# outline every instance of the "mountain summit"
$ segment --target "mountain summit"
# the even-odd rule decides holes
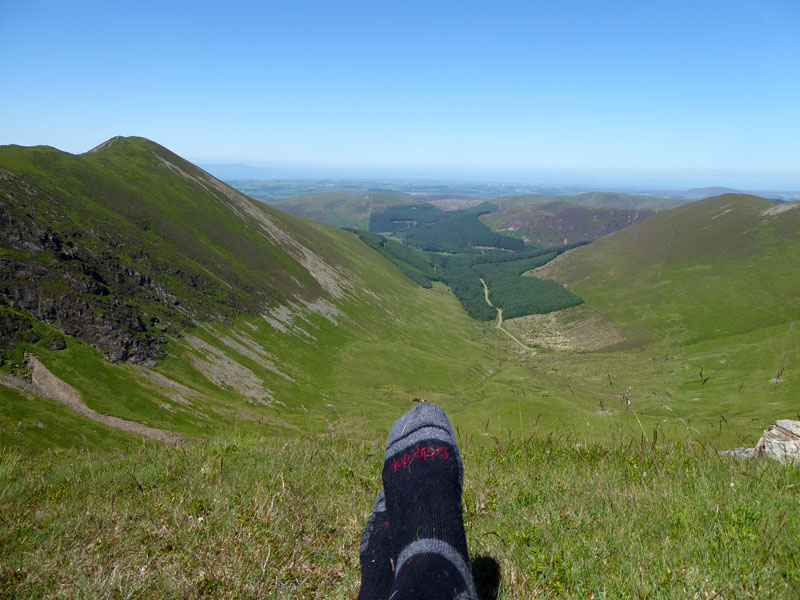
[[[308,224],[251,199],[154,142],[136,137],[114,137],[84,154],[73,155],[47,147],[26,148],[11,146],[0,148],[0,241],[3,251],[0,261],[0,300],[6,325],[3,343],[32,329],[31,318],[54,325],[64,333],[91,343],[113,361],[151,363],[165,357],[165,338],[196,321],[220,321],[242,314],[258,314],[289,302],[309,304],[340,298],[355,284],[342,256],[319,244],[320,238]]]

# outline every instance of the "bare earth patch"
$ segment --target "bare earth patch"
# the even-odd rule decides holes
[[[52,373],[32,354],[26,352],[26,361],[31,370],[32,376],[32,385],[40,395],[53,399],[67,406],[80,415],[109,427],[165,443],[175,445],[181,442],[182,438],[179,434],[169,431],[149,427],[140,423],[123,419],[109,415],[98,413],[84,404],[81,393]]]
[[[592,351],[602,349],[622,342],[624,337],[614,321],[584,303],[583,305],[543,315],[531,315],[504,321],[504,326],[527,345],[537,346],[554,351]]]
[[[800,201],[795,201],[793,202],[788,202],[776,205],[762,212],[762,216],[774,216],[795,208],[800,207]]]
[[[444,211],[453,211],[471,208],[480,204],[484,201],[480,200],[474,199],[450,198],[444,198],[446,199],[429,200],[428,203]]]

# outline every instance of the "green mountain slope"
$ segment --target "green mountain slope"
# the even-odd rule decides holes
[[[599,208],[572,204],[565,202],[549,202],[544,204],[534,204],[505,208],[499,211],[481,216],[481,220],[495,231],[522,239],[527,242],[547,246],[555,246],[585,241],[593,241],[655,214],[653,209],[625,208]]]
[[[682,344],[740,334],[793,321],[800,313],[800,217],[797,204],[777,205],[755,196],[725,195],[708,199],[665,212],[586,247],[574,250],[543,268],[548,275],[566,284],[593,306],[624,324],[645,328],[659,337]]]
[[[567,202],[575,205],[601,208],[646,209],[661,210],[675,207],[687,203],[685,199],[664,198],[652,196],[627,194],[615,192],[588,192],[574,195],[554,195],[532,194],[505,196],[494,201],[501,209],[516,208],[532,205],[545,204],[556,202]]]
[[[652,270],[651,260],[666,262],[662,289],[667,296],[685,294],[679,269],[706,254],[738,252],[755,264],[754,272],[730,271],[754,289],[768,289],[766,263],[780,256],[788,278],[798,280],[785,254],[794,250],[793,212],[756,200],[752,213],[785,211],[728,230],[742,239],[706,249],[688,224],[698,215],[664,213],[571,254],[578,257],[630,231],[671,231],[648,224],[654,219],[671,218],[680,245],[668,245],[673,262],[642,256],[649,243],[631,249],[625,282],[632,289],[603,303],[603,280],[612,269],[601,261],[582,272],[590,304],[546,323],[566,323],[587,339],[600,327],[609,340],[603,352],[584,352],[558,340],[567,352],[551,351],[525,336],[532,327],[472,321],[452,292],[435,280],[427,290],[407,278],[397,263],[417,262],[415,273],[440,276],[437,265],[400,246],[380,247],[388,259],[351,232],[283,213],[239,193],[156,144],[140,138],[116,138],[89,153],[77,156],[46,148],[0,148],[0,445],[40,452],[53,448],[119,448],[149,435],[156,439],[223,439],[252,435],[285,437],[333,431],[350,439],[380,435],[414,398],[439,402],[464,433],[479,433],[490,423],[496,430],[580,432],[580,438],[607,438],[622,432],[658,431],[663,435],[708,439],[724,444],[759,434],[775,417],[789,416],[796,389],[793,371],[800,340],[785,318],[794,307],[791,298],[767,305],[764,330],[741,325],[725,338],[708,337],[707,323],[688,312],[673,324],[664,318],[663,296],[647,297],[648,285],[636,287],[636,272]],[[609,314],[623,323],[622,331],[649,328],[651,340],[662,334],[674,343],[633,348],[630,339],[620,341]],[[722,203],[704,218],[711,229],[740,213]],[[636,419],[613,399],[632,387]],[[766,239],[767,253],[745,252]],[[780,386],[768,383],[785,364]],[[493,286],[488,280],[490,297],[505,307]],[[696,381],[702,366],[711,384]],[[744,300],[767,302],[765,293]],[[690,347],[678,340],[706,340]],[[584,296],[577,279],[571,289]],[[723,416],[730,425],[723,431],[719,423]],[[733,285],[720,277],[715,286]],[[626,310],[639,312],[626,322]]]
[[[309,252],[301,240],[308,227],[292,221],[281,213],[250,200],[157,144],[138,138],[116,138],[88,153],[76,157],[50,148],[1,148],[0,155],[2,242],[5,252],[0,273],[5,287],[0,295],[5,305],[31,314],[95,345],[113,359],[147,362],[163,358],[166,336],[196,319],[214,321],[229,319],[243,313],[254,314],[297,298],[313,301],[328,293],[340,294],[345,285],[334,269]],[[328,259],[332,264],[342,256],[330,251]]]

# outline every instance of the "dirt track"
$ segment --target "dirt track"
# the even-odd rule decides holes
[[[503,308],[496,307],[498,319],[496,326],[498,329],[507,335],[514,341],[526,350],[532,351],[534,355],[536,352],[522,342],[508,331],[502,327],[503,323]],[[481,277],[480,280],[484,288],[485,297],[486,303],[490,306],[494,307],[489,298],[489,292],[488,287],[484,280]]]
[[[85,405],[80,392],[48,370],[38,358],[29,352],[25,356],[27,364],[31,369],[33,386],[39,394],[64,404],[80,415],[106,426],[167,444],[175,445],[182,442],[182,438],[179,434],[166,430],[157,429],[135,422],[108,415],[101,414]]]

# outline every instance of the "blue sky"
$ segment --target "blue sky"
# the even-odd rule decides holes
[[[0,144],[49,145],[78,154],[114,135],[145,135],[193,161],[336,167],[345,175],[348,169],[400,169],[409,172],[541,178],[600,177],[800,189],[800,4],[797,0],[584,2],[567,0],[514,2],[163,2],[51,2],[0,0]]]

